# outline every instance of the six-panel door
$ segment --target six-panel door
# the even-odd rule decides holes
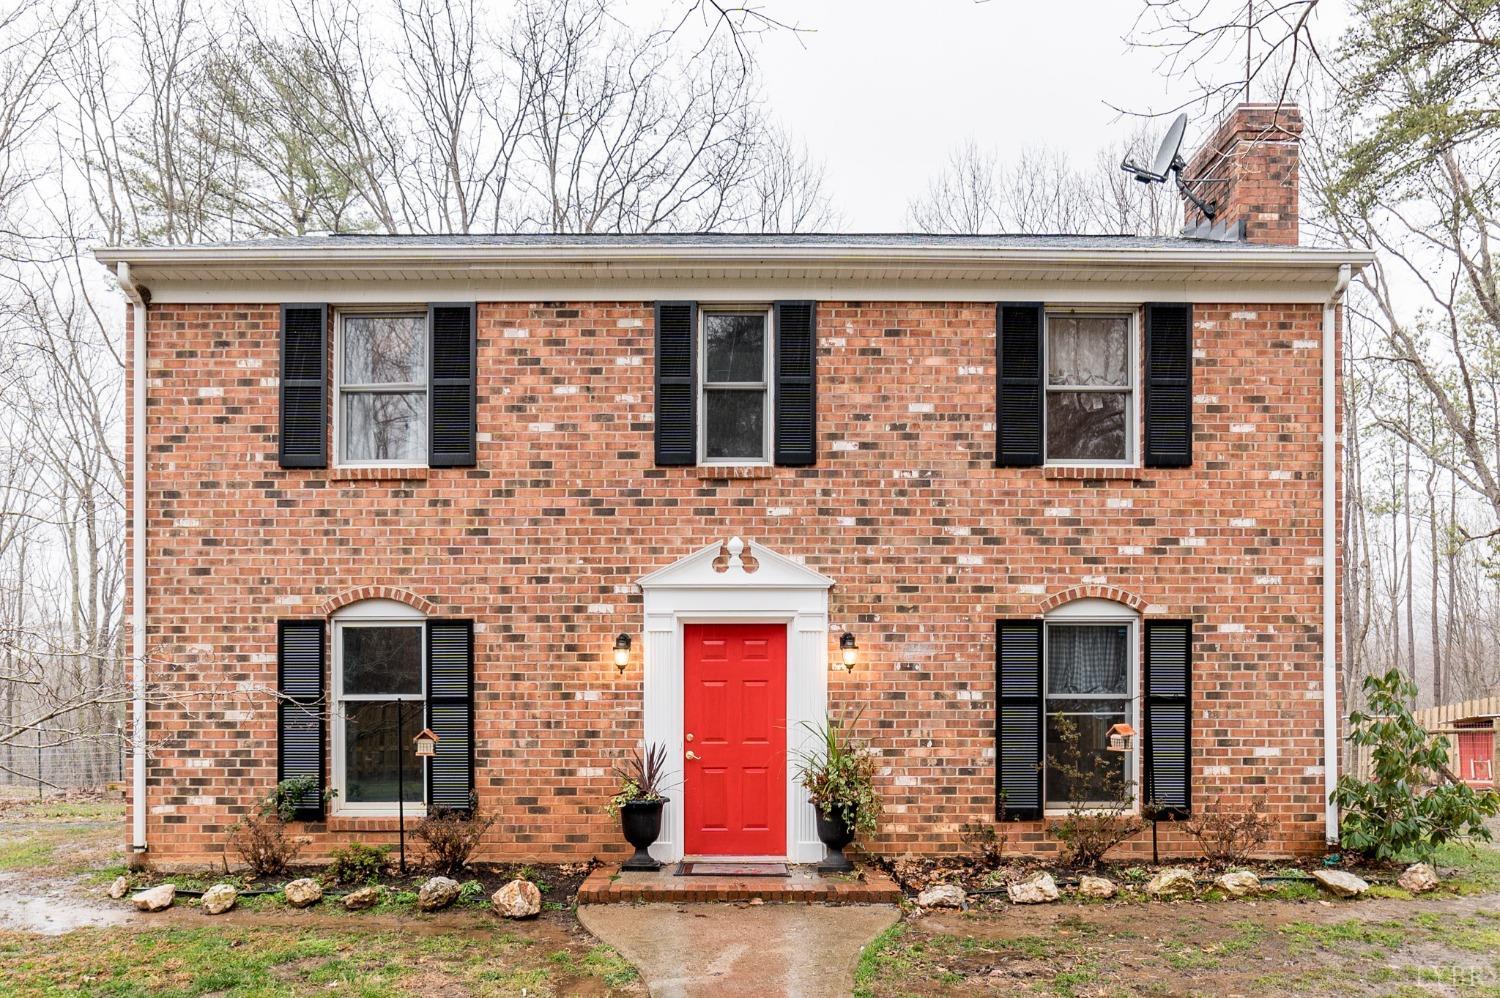
[[[685,824],[684,847],[687,855],[722,856],[786,856],[786,629],[784,625],[748,624],[685,625],[684,640],[684,753],[683,792]]]

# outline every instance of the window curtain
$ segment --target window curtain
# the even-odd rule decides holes
[[[1052,626],[1048,635],[1048,691],[1050,695],[1124,694],[1128,688],[1127,674],[1127,628],[1115,626]]]

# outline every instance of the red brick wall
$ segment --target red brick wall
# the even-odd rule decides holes
[[[891,853],[957,850],[960,825],[993,815],[994,618],[1038,615],[1045,600],[1073,587],[1116,586],[1153,613],[1196,620],[1193,786],[1200,803],[1220,790],[1276,819],[1272,853],[1313,852],[1322,846],[1319,506],[1319,321],[1317,306],[1220,305],[1195,307],[1195,467],[1099,480],[993,467],[994,307],[980,304],[819,304],[819,464],[741,481],[652,464],[652,307],[640,303],[479,306],[479,466],[434,470],[399,480],[342,480],[335,471],[280,470],[276,460],[278,310],[273,306],[153,305],[150,315],[150,614],[154,680],[184,702],[151,710],[150,857],[161,864],[217,860],[229,825],[270,789],[276,776],[274,703],[275,620],[316,614],[347,589],[373,585],[409,590],[444,613],[476,619],[478,789],[483,806],[502,814],[486,845],[486,857],[554,861],[623,854],[618,828],[603,810],[613,762],[641,733],[640,657],[618,678],[609,653],[616,632],[641,633],[635,578],[732,534],[800,558],[833,578],[830,648],[845,626],[858,635],[863,657],[855,674],[830,674],[833,709],[858,708],[883,762],[879,787],[887,805],[873,849]],[[393,821],[336,819],[310,827],[309,859],[344,840],[393,841]],[[1013,848],[1055,849],[1039,823],[1007,825]],[[1180,852],[1185,840],[1163,827],[1163,849]],[[1119,855],[1150,849],[1145,835]]]

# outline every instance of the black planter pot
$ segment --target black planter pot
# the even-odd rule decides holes
[[[622,871],[654,871],[660,869],[661,864],[650,856],[647,850],[659,837],[664,800],[644,802],[634,802],[623,805],[620,809],[621,826],[625,838],[637,851],[621,866]]]
[[[845,873],[853,871],[853,865],[843,853],[843,849],[851,843],[854,837],[854,831],[839,814],[828,815],[820,808],[815,808],[817,833],[820,840],[829,851],[829,855],[816,867],[820,872]]]

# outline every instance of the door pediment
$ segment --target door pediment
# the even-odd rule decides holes
[[[834,585],[833,580],[794,560],[767,548],[745,542],[736,536],[725,541],[715,542],[639,579],[637,583],[643,591],[654,589],[828,589]]]

